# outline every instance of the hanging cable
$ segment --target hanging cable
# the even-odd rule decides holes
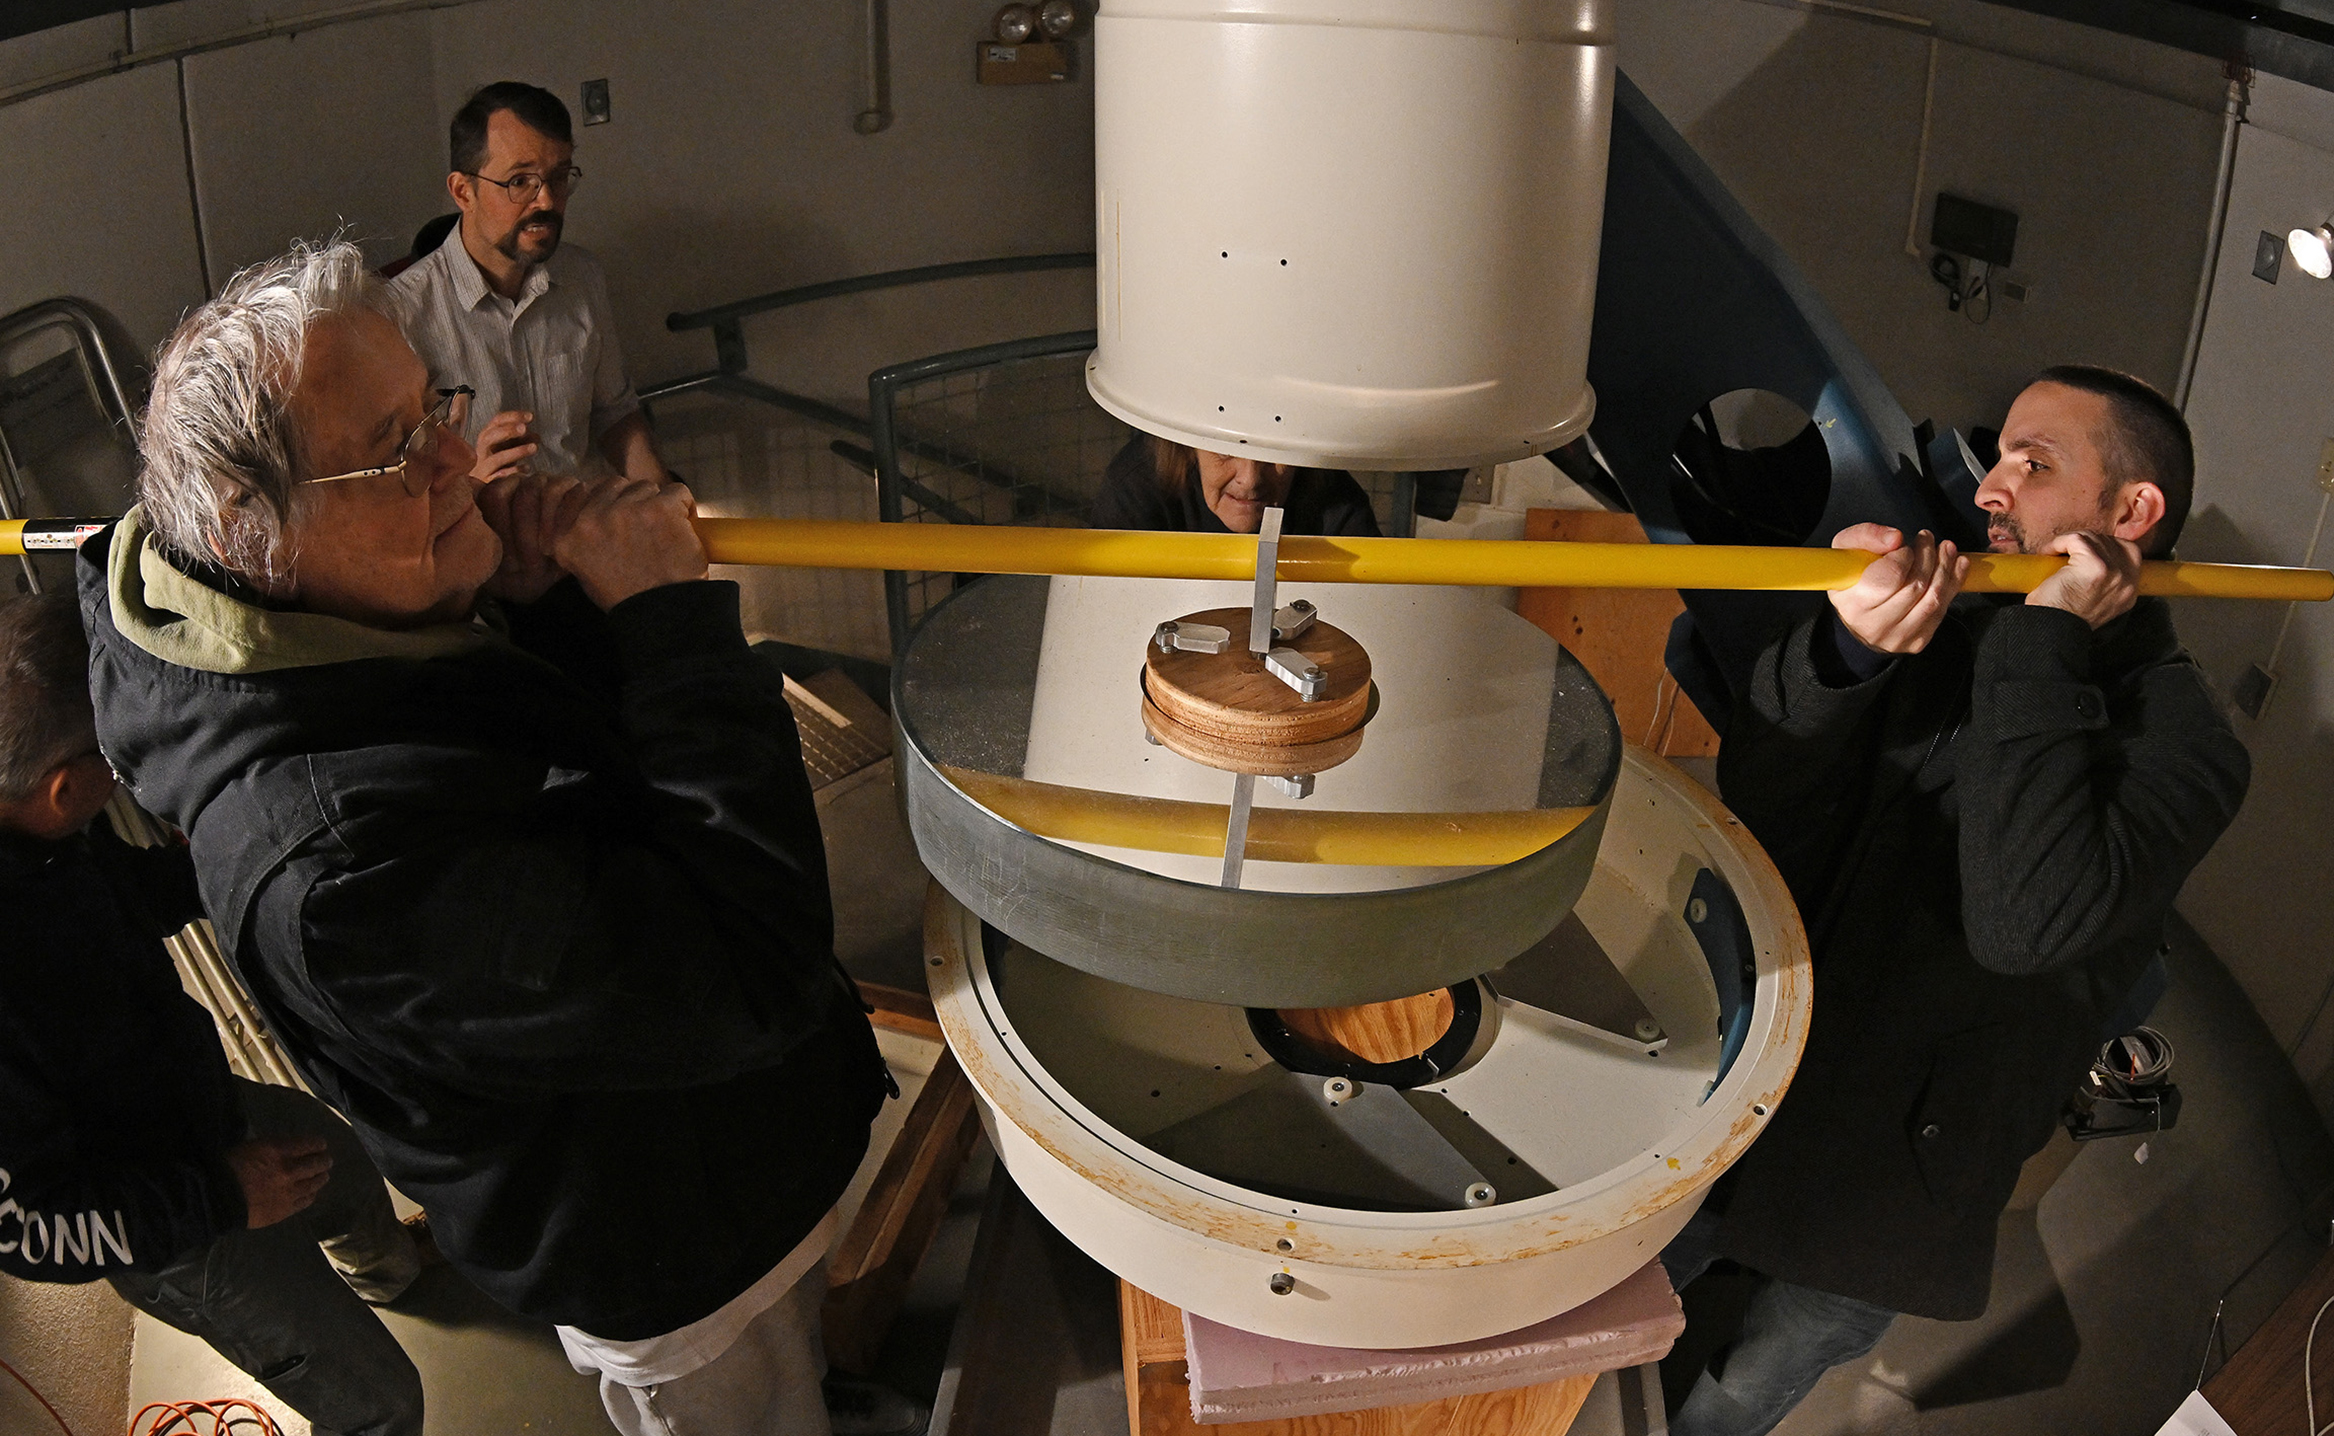
[[[2304,1366],[2305,1415],[2310,1436],[2325,1436],[2334,1430],[2334,1422],[2330,1422],[2323,1428],[2316,1422],[2314,1400],[2314,1381],[2312,1367],[2315,1333],[2321,1320],[2329,1308],[2334,1308],[2334,1297],[2330,1297],[2318,1308],[2305,1339]]]
[[[2063,1115],[2069,1134],[2077,1141],[2167,1130],[2176,1122],[2182,1105],[2178,1087],[2169,1081],[2174,1054],[2171,1042],[2154,1028],[2142,1026],[2103,1045],[2092,1067]]]
[[[2334,490],[2322,495],[2320,506],[2303,563],[2305,567],[2314,562],[2323,532],[2328,510],[2329,501],[2334,501]],[[2276,673],[2278,661],[2292,624],[2296,605],[2289,602],[2284,615],[2265,668],[2272,676]]]
[[[36,1387],[12,1366],[0,1360],[0,1371],[4,1371],[28,1392],[49,1414],[66,1436],[75,1436],[71,1428],[60,1413]]]

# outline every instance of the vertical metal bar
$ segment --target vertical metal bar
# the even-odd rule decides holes
[[[2195,374],[2223,242],[2233,182],[2233,163],[2249,95],[2248,84],[2236,73],[2229,74],[2224,111],[2224,125],[2215,184],[2215,197],[2208,233],[2208,241],[2182,361],[2172,398],[2175,406],[2185,411]]]
[[[24,512],[17,481],[18,470],[4,430],[0,430],[0,520],[13,520],[32,516]],[[36,594],[43,592],[43,586],[30,552],[18,555],[28,592]]]
[[[1395,475],[1391,494],[1388,536],[1406,538],[1415,536],[1416,510],[1416,474],[1409,471],[1397,471]]]
[[[1907,256],[1923,260],[1927,255],[1920,238],[1919,223],[1924,207],[1932,131],[1935,90],[1940,48],[1939,40],[1932,36],[1927,43],[1926,77],[1921,125],[1905,246]]]
[[[744,374],[750,367],[747,348],[742,331],[742,321],[734,318],[714,324],[712,328],[716,344],[717,366],[723,374]]]
[[[1251,654],[1261,657],[1274,648],[1274,622],[1277,605],[1277,560],[1285,513],[1277,504],[1264,510],[1258,533],[1249,640]],[[1228,816],[1220,887],[1236,890],[1240,885],[1256,785],[1254,774],[1237,773]]]
[[[865,0],[864,108],[854,117],[853,127],[861,135],[873,135],[889,127],[893,119],[890,105],[887,0]]]
[[[1248,644],[1251,654],[1262,656],[1273,648],[1273,622],[1276,609],[1277,579],[1277,553],[1284,517],[1283,510],[1276,505],[1265,510],[1259,528],[1250,630]]]
[[[1228,889],[1236,889],[1240,886],[1245,850],[1253,805],[1256,780],[1254,775],[1244,773],[1235,775],[1234,789],[1228,816],[1223,863],[1219,886]]]
[[[869,436],[875,471],[878,517],[884,523],[904,523],[894,411],[897,384],[880,371],[869,379]],[[910,631],[906,574],[898,570],[884,571],[885,600],[893,661],[897,662],[904,653]]]

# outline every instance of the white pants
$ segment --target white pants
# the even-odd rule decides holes
[[[826,1267],[819,1261],[778,1300],[750,1322],[726,1351],[712,1362],[676,1380],[648,1386],[628,1386],[603,1373],[599,1384],[609,1419],[623,1436],[831,1436],[821,1386],[826,1370],[820,1315],[827,1288]]]

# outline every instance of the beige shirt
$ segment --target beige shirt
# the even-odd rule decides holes
[[[475,389],[465,438],[473,441],[493,414],[512,409],[532,411],[540,447],[528,462],[535,471],[554,474],[605,474],[611,467],[593,444],[602,433],[640,408],[637,396],[625,373],[602,268],[587,250],[564,242],[548,261],[530,268],[515,302],[496,294],[463,246],[458,225],[439,248],[390,280],[408,340],[430,370],[432,388],[466,383]]]

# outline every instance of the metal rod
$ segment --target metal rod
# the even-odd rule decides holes
[[[667,328],[675,332],[709,327],[725,321],[827,298],[956,278],[1092,267],[1096,263],[1093,252],[1074,252],[977,260],[916,267],[796,287],[702,310],[668,315]]]
[[[1270,506],[1263,513],[1255,549],[1253,576],[1254,582],[1248,645],[1250,654],[1261,657],[1274,647],[1274,617],[1276,608],[1278,551],[1284,514],[1279,506]]]
[[[1628,544],[1291,536],[1280,540],[1277,576],[1282,583],[1356,582],[1467,586],[1818,591],[1852,587],[1872,556],[1853,550],[1677,544]],[[1253,580],[1256,540],[1248,535],[740,518],[699,518],[696,526],[714,563],[841,569]],[[2150,595],[2300,601],[2334,600],[2334,571],[2152,560],[2142,566],[2140,592]],[[2058,556],[1972,554],[1964,590],[1972,592],[2028,593],[2065,564]],[[32,549],[70,549],[106,522],[92,518],[0,521],[0,557]]]
[[[853,127],[860,135],[873,135],[889,127],[893,120],[890,97],[887,0],[865,0],[864,67],[864,106],[854,118]]]
[[[2181,364],[2172,398],[2174,404],[2185,413],[2192,387],[2215,282],[2232,189],[2234,159],[2249,94],[2248,86],[2238,73],[2229,74],[2213,203],[2207,234],[2207,244]]]
[[[1252,814],[1256,776],[1251,774],[1235,774],[1232,798],[1228,811],[1223,841],[1223,861],[1219,886],[1237,890],[1240,886]]]

